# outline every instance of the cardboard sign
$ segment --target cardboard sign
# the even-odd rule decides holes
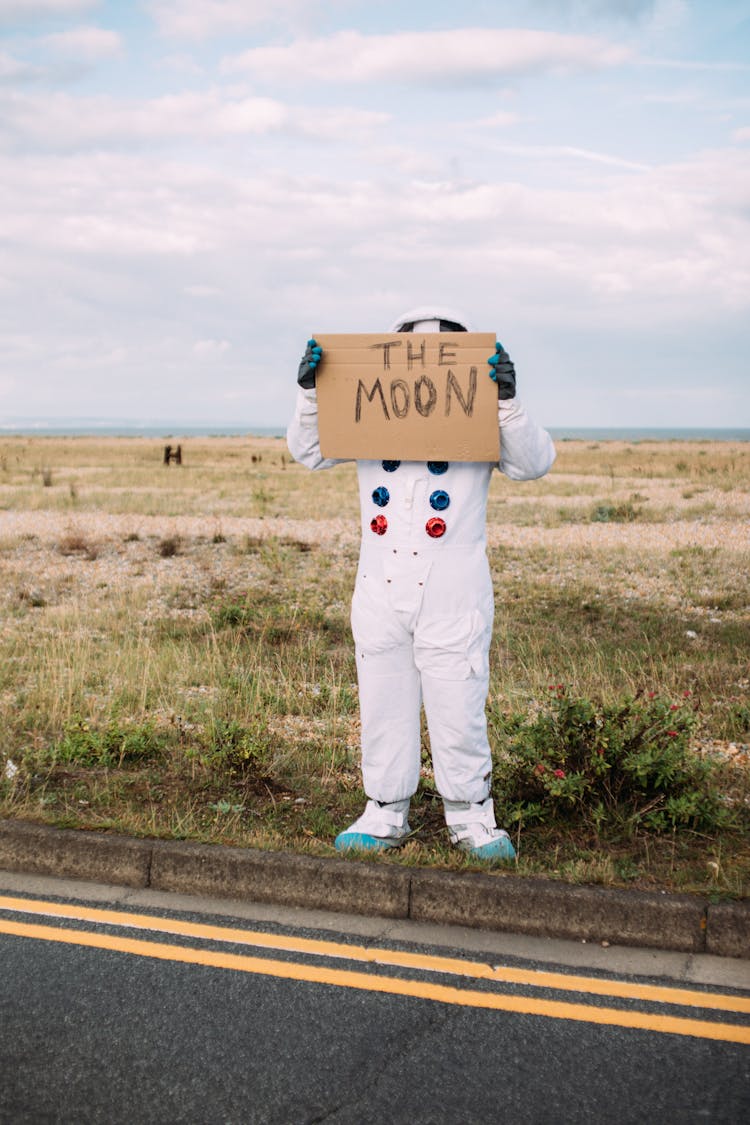
[[[324,353],[316,379],[321,453],[328,458],[368,460],[391,459],[408,460],[499,461],[499,438],[497,386],[490,378],[487,360],[495,351],[495,335],[488,333],[435,333],[359,334],[313,334]]]

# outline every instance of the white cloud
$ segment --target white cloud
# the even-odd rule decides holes
[[[261,97],[229,97],[217,89],[203,92],[192,92],[139,101],[118,100],[107,96],[78,97],[58,92],[50,95],[32,95],[12,94],[0,99],[0,138],[20,148],[32,147],[62,152],[89,147],[118,148],[141,144],[208,141],[245,135],[262,136],[275,133],[335,140],[360,139],[388,122],[388,115],[378,112],[340,107],[312,109],[304,106],[290,106],[276,99]]]
[[[189,295],[200,299],[217,297],[221,295],[221,290],[214,286],[195,284],[197,285],[189,285],[184,287],[184,292]]]
[[[569,72],[621,65],[631,57],[627,47],[595,38],[524,29],[460,28],[446,31],[405,32],[387,35],[364,35],[356,31],[344,31],[325,39],[301,40],[285,47],[259,47],[225,59],[221,65],[225,72],[247,72],[259,80],[304,82],[308,81],[357,83],[383,81],[408,83],[482,83],[511,74],[545,71]]]
[[[272,6],[264,0],[151,0],[145,5],[162,33],[169,36],[200,40],[246,30],[277,19],[285,14],[293,14],[306,6],[302,0],[276,0]]]
[[[298,108],[293,109],[293,130],[310,137],[332,141],[342,140],[365,141],[374,132],[387,125],[391,119],[388,113],[358,109],[353,107],[339,106],[341,107]]]
[[[667,92],[646,94],[642,95],[641,100],[647,103],[658,105],[691,106],[699,105],[706,109],[706,96],[704,92],[692,89],[676,90]]]
[[[192,349],[195,355],[204,359],[210,359],[219,358],[227,352],[231,350],[231,343],[226,340],[207,339],[195,342]]]
[[[670,70],[703,72],[724,73],[742,72],[750,69],[747,64],[730,61],[695,60],[677,59],[665,57],[654,57],[648,58],[644,57],[638,60],[638,65],[643,67],[660,68]]]
[[[387,143],[369,146],[368,157],[373,167],[385,170],[388,175],[403,177],[408,181],[419,179],[433,179],[439,177],[445,166],[443,159],[420,146]]]
[[[42,73],[38,68],[16,58],[6,52],[0,51],[0,83],[13,83],[39,77]]]
[[[75,16],[98,6],[101,0],[0,0],[0,23],[25,22],[42,18]]]
[[[285,306],[294,287],[304,283],[317,291],[303,300],[314,307],[328,289],[331,302],[362,301],[363,287],[383,293],[411,278],[445,278],[483,302],[483,286],[506,287],[513,302],[546,302],[558,315],[585,324],[594,308],[622,315],[624,304],[635,302],[644,321],[699,320],[748,305],[750,277],[745,201],[750,184],[750,158],[745,150],[733,149],[615,179],[604,189],[531,188],[517,183],[416,180],[345,182],[319,175],[253,174],[110,154],[0,161],[0,231],[13,264],[5,276],[38,267],[44,274],[56,260],[77,264],[107,261],[116,275],[134,270],[135,299],[148,301],[151,274],[156,293],[165,288],[189,301],[221,290],[222,302],[201,302],[206,316],[224,316],[237,299],[268,314],[269,301]],[[229,340],[232,334],[213,329],[200,340]],[[204,263],[196,276],[189,273],[190,262]],[[115,312],[122,308],[122,293],[113,302]]]
[[[569,0],[570,6],[578,17],[584,18],[603,15],[633,20],[637,19],[644,15],[651,14],[657,5],[656,0]]]
[[[123,46],[123,41],[118,33],[98,27],[86,26],[79,27],[45,36],[42,40],[43,44],[60,54],[89,62],[121,53]]]
[[[7,333],[0,336],[0,353],[5,357],[9,356],[15,358],[31,355],[35,348],[34,338],[29,334]]]
[[[575,160],[588,162],[631,171],[641,172],[648,171],[650,166],[642,163],[629,160],[609,154],[567,145],[512,145],[502,144],[493,146],[496,151],[514,155],[547,161]]]
[[[205,68],[192,55],[184,54],[170,54],[162,57],[159,66],[180,75],[185,79],[201,79],[205,77]]]
[[[736,129],[732,135],[732,138],[735,143],[741,144],[750,142],[750,126],[747,126]]]
[[[555,14],[562,14],[575,20],[589,22],[598,18],[628,21],[636,21],[645,16],[651,16],[655,8],[674,7],[674,0],[650,0],[532,0],[531,7]],[[682,0],[677,0],[678,5],[682,5]]]
[[[521,115],[512,111],[500,110],[490,115],[479,119],[472,124],[476,127],[497,128],[504,128],[517,125],[523,120]]]

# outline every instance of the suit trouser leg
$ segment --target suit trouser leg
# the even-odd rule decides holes
[[[491,788],[492,765],[485,710],[489,684],[489,659],[493,614],[492,586],[485,552],[481,543],[471,549],[446,555],[440,566],[434,566],[415,628],[415,658],[420,672],[423,698],[429,732],[436,786],[441,796],[448,801],[480,803],[488,798]]]
[[[440,679],[423,670],[421,682],[430,740],[436,787],[442,798],[453,801],[483,802],[490,794],[492,769],[491,753],[488,741],[485,708],[488,686],[486,677],[472,676],[451,681]]]
[[[357,647],[357,661],[361,725],[362,772],[365,792],[373,800],[390,803],[411,797],[418,787],[420,764],[420,712],[421,698],[419,674],[414,663],[411,640],[381,653],[366,652]]]

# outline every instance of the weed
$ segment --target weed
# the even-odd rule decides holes
[[[740,741],[750,741],[750,706],[742,703],[735,703],[726,708],[726,728],[728,737],[733,740]]]
[[[78,532],[72,531],[65,535],[58,544],[59,553],[65,556],[77,556],[92,561],[96,559],[99,553],[98,548],[94,543],[83,534]]]
[[[65,763],[80,766],[108,766],[120,768],[124,766],[157,758],[163,753],[166,743],[165,735],[157,732],[152,724],[122,724],[116,720],[112,720],[102,727],[96,727],[83,718],[77,716],[65,724],[62,735],[40,756],[54,763]]]
[[[260,516],[266,516],[269,505],[273,499],[273,494],[261,486],[253,490],[252,495],[253,500],[257,508],[257,514]]]
[[[19,601],[33,608],[43,608],[48,604],[46,598],[42,592],[36,589],[23,589],[18,593]]]
[[[638,519],[641,514],[640,509],[635,508],[631,501],[618,504],[608,503],[603,503],[599,504],[593,509],[590,517],[592,522],[630,522]]]
[[[181,538],[177,535],[165,536],[160,540],[157,546],[157,550],[160,557],[165,558],[172,558],[180,553],[181,545]]]
[[[203,734],[203,750],[208,765],[220,776],[238,775],[247,780],[251,775],[262,778],[268,774],[272,750],[272,744],[267,730],[260,720],[248,727],[233,719],[214,717]]]
[[[244,804],[233,804],[229,801],[223,799],[216,802],[212,802],[207,805],[208,808],[222,815],[226,815],[231,813],[236,814],[243,812],[245,807]]]
[[[251,555],[260,553],[263,547],[264,541],[262,538],[256,536],[244,535],[241,540],[237,551],[242,554],[247,554]]]

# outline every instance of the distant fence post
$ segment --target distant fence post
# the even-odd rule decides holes
[[[181,445],[178,444],[175,449],[170,444],[164,445],[163,460],[163,464],[168,466],[172,460],[178,465],[182,465],[182,454]]]

